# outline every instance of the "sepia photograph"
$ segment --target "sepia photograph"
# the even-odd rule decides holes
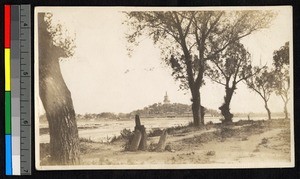
[[[35,162],[36,170],[129,169],[185,169],[246,168],[289,168],[295,166],[294,141],[293,80],[293,23],[291,6],[191,7],[69,7],[52,6],[54,7],[35,7],[34,45],[35,79]]]

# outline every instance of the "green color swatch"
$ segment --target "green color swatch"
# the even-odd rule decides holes
[[[5,94],[5,134],[11,134],[11,93],[10,91],[6,91]]]

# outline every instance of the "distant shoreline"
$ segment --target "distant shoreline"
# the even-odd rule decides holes
[[[79,135],[84,138],[90,138],[95,140],[100,141],[108,137],[120,136],[120,130],[127,129],[134,130],[134,119],[126,119],[122,120],[110,119],[105,119],[83,120],[77,120],[78,131],[79,129]],[[185,126],[192,122],[192,117],[187,117],[185,118],[141,118],[142,125],[145,125],[147,132],[149,132],[154,129],[158,128],[163,129],[172,127]],[[48,122],[44,120],[39,126],[39,134],[41,138],[42,143],[49,140],[49,135]],[[247,119],[247,117],[242,118],[240,117],[232,119],[234,123],[238,122],[261,121],[268,121],[266,117],[262,116],[260,117],[254,117],[250,120]],[[208,117],[204,120],[206,125],[217,124],[215,125],[221,124],[220,118],[216,117]],[[274,118],[275,121],[278,118]]]

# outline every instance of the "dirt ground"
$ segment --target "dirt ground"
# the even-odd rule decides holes
[[[276,119],[269,121],[240,121],[232,124],[232,125],[212,124],[207,125],[203,128],[185,127],[168,129],[168,135],[166,141],[167,149],[161,152],[157,152],[150,149],[157,144],[159,140],[159,135],[148,137],[147,143],[149,147],[147,151],[134,151],[136,152],[125,151],[125,146],[128,140],[121,137],[110,143],[103,143],[86,140],[81,141],[81,165],[136,165],[140,166],[159,165],[163,168],[163,165],[174,164],[216,164],[224,167],[232,165],[236,165],[244,168],[243,164],[253,164],[253,166],[263,164],[270,164],[276,166],[276,164],[287,164],[291,163],[290,121],[285,119]],[[41,165],[49,165],[48,158],[48,144],[41,144]]]

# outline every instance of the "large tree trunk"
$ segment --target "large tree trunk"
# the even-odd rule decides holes
[[[40,96],[44,107],[46,112],[46,116],[49,124],[50,144],[50,151],[51,161],[56,164],[79,164],[79,141],[77,125],[75,118],[75,113],[71,96],[71,94],[66,85],[61,75],[59,66],[54,67],[50,67],[55,70],[49,70],[53,73],[42,75],[40,73]]]
[[[221,107],[218,108],[221,110],[221,113],[224,117],[224,121],[222,122],[227,123],[232,123],[233,114],[230,113],[230,104],[233,94],[233,93],[235,89],[235,87],[229,88],[230,87],[226,87],[226,93],[224,98],[224,102]]]
[[[204,48],[202,48],[202,52],[199,55],[200,60],[199,61],[199,69],[198,75],[195,80],[193,69],[193,64],[190,52],[187,47],[186,42],[185,44],[185,39],[183,36],[182,31],[179,32],[181,39],[182,44],[181,44],[184,54],[185,58],[185,62],[187,69],[188,82],[190,90],[191,90],[192,98],[192,102],[193,122],[194,126],[198,127],[204,125],[203,113],[201,108],[200,89],[203,77],[204,72],[204,68],[203,53]]]
[[[198,77],[195,82],[192,68],[192,64],[191,57],[186,47],[183,48],[183,49],[185,56],[186,60],[185,60],[187,68],[187,72],[188,80],[189,87],[192,95],[192,106],[193,118],[193,122],[194,126],[198,127],[202,125],[204,125],[204,121],[201,115],[201,110],[200,105],[201,107],[200,92],[200,88],[203,75],[203,71],[198,73],[202,73],[202,75],[198,75]]]
[[[204,125],[204,122],[203,115],[200,115],[204,112],[202,111],[203,109],[199,106],[201,106],[200,95],[199,89],[191,89],[192,95],[192,104],[193,120],[194,126],[199,126]]]
[[[48,32],[46,23],[44,21],[44,13],[39,13],[38,16],[39,29],[38,33],[39,37],[39,44],[38,48],[39,56],[39,94],[44,107],[49,125],[50,143],[50,149],[51,163],[60,165],[69,164],[79,164],[79,141],[77,125],[75,117],[75,113],[70,91],[68,89],[64,81],[60,68],[57,48],[53,45],[51,37]]]

